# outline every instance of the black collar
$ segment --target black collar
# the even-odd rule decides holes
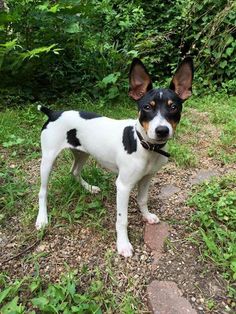
[[[161,149],[162,148],[164,147],[166,143],[160,144],[153,144],[144,140],[141,134],[136,130],[136,132],[137,134],[141,144],[145,149],[156,152],[166,157],[170,157],[170,154]]]

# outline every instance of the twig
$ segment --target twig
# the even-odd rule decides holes
[[[26,248],[22,251],[6,260],[1,263],[1,265],[3,265],[12,260],[17,258],[30,250],[34,247],[39,243],[40,243],[41,240],[38,240],[36,241],[30,246]]]

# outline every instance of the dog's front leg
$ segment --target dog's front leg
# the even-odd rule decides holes
[[[149,223],[152,224],[158,223],[159,222],[159,218],[156,215],[149,212],[147,204],[148,198],[148,191],[151,181],[152,175],[147,175],[141,179],[138,184],[138,195],[137,200],[139,207],[144,219]]]
[[[128,222],[128,205],[129,197],[131,190],[134,187],[123,182],[122,181],[120,177],[118,177],[116,182],[117,192],[117,219],[116,223],[117,239],[117,249],[119,254],[125,257],[129,257],[132,256],[133,247],[129,241],[127,230]]]

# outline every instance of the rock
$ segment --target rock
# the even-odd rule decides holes
[[[161,188],[161,191],[159,195],[158,194],[158,198],[163,199],[169,198],[170,197],[176,193],[180,191],[180,188],[179,188],[175,186],[170,184],[171,185],[166,185]]]
[[[178,288],[176,283],[171,281],[159,281],[155,280],[147,287],[148,301],[149,306],[151,313],[156,314],[198,314],[191,306],[188,300],[183,297],[180,289]]]
[[[146,224],[144,234],[144,241],[147,246],[153,251],[153,255],[154,259],[153,264],[156,264],[159,259],[163,253],[165,239],[168,237],[170,231],[170,227],[167,223],[163,222],[162,222],[158,224]]]
[[[211,177],[218,175],[218,173],[215,169],[209,170],[204,169],[200,169],[196,174],[190,177],[189,181],[191,185],[199,184],[205,181],[207,181],[211,179]]]

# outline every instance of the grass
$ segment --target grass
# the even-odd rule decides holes
[[[126,293],[121,302],[118,297],[114,294],[112,288],[112,283],[109,290],[105,285],[103,277],[98,267],[94,270],[93,277],[88,286],[84,287],[82,276],[87,277],[88,270],[84,267],[83,275],[79,275],[77,271],[68,269],[67,273],[61,276],[60,280],[55,283],[44,282],[37,272],[34,277],[27,276],[22,279],[13,282],[5,275],[0,275],[0,285],[1,289],[0,296],[0,303],[2,304],[1,313],[6,314],[15,313],[13,314],[28,313],[32,314],[39,313],[62,313],[95,314],[120,312],[126,314],[132,314],[137,313],[138,302],[131,294]]]
[[[216,94],[212,96],[206,96],[203,98],[196,101],[190,99],[188,103],[188,107],[197,109],[199,111],[208,113],[210,123],[216,126],[221,131],[219,139],[216,137],[212,139],[211,145],[208,151],[209,156],[217,159],[224,164],[236,162],[236,144],[235,140],[236,136],[236,96],[230,97],[224,94]]]
[[[193,216],[193,220],[195,224],[195,229],[197,232],[197,238],[194,239],[197,244],[201,246],[201,251],[204,257],[211,261],[217,266],[224,277],[229,283],[229,295],[236,298],[236,287],[235,283],[236,279],[236,174],[235,172],[230,175],[203,184],[195,189],[188,202],[188,204],[196,209],[196,211]]]

